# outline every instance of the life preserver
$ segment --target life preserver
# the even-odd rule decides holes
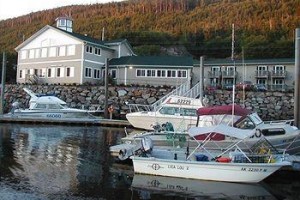
[[[111,105],[108,109],[108,112],[111,113],[114,111],[113,105],[112,107]]]
[[[255,133],[255,137],[260,138],[262,134],[261,131],[262,130],[257,129]]]

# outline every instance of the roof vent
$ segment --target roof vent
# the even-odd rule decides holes
[[[70,17],[67,16],[63,17],[58,17],[56,20],[56,24],[57,28],[70,32],[72,32],[73,28],[72,29],[73,23],[73,19]]]

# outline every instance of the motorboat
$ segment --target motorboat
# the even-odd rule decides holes
[[[152,196],[159,194],[163,194],[166,196],[173,196],[186,198],[186,197],[190,198],[205,199],[258,199],[273,200],[277,199],[272,193],[269,187],[265,184],[247,184],[210,181],[198,180],[179,178],[159,176],[146,175],[140,174],[134,174],[131,186],[132,190],[138,192],[140,197],[148,197],[140,199],[151,199],[151,195]]]
[[[24,109],[20,108],[17,102],[13,103],[13,106],[10,112],[3,117],[22,118],[28,118],[32,119],[36,118],[41,119],[50,119],[54,121],[61,120],[73,119],[82,120],[97,120],[100,118],[95,116],[88,110],[72,108],[68,107],[66,102],[53,95],[37,95],[31,90],[27,88],[22,88],[30,97],[29,104],[29,108]]]
[[[179,96],[175,95],[171,95],[159,106],[152,111],[142,111],[127,113],[126,116],[127,119],[132,126],[139,129],[149,130],[153,130],[164,124],[168,122],[172,123],[175,130],[186,130],[191,127],[196,125],[197,119],[197,112],[196,114],[198,108],[203,107],[203,105],[200,99]]]
[[[214,125],[223,124],[235,127],[240,130],[252,130],[255,132],[253,136],[246,139],[244,143],[240,144],[240,148],[245,149],[257,142],[263,137],[266,137],[271,144],[278,149],[284,150],[291,154],[296,153],[299,149],[300,137],[300,132],[298,128],[292,125],[292,120],[281,121],[263,122],[256,112],[253,112],[238,105],[225,105],[223,106],[202,107],[197,110],[197,117],[198,119],[194,127],[209,127]],[[127,136],[121,139],[121,144],[110,147],[110,150],[113,156],[117,157],[122,160],[134,155],[136,151],[140,149],[141,145],[141,139],[145,137],[150,137],[156,147],[173,146],[180,148],[189,146],[190,147],[194,147],[198,145],[198,141],[205,142],[206,135],[200,135],[195,138],[196,140],[190,138],[187,131],[174,131],[171,127],[166,130],[160,131],[151,131],[139,132],[132,134],[127,134]],[[225,148],[235,142],[235,139],[227,136],[215,133],[210,135],[211,140],[207,141],[206,148],[213,149],[217,147],[221,148]],[[173,125],[166,123],[165,127],[169,127]]]
[[[271,175],[283,167],[291,166],[291,162],[287,161],[285,152],[279,152],[268,142],[266,138],[262,138],[246,152],[239,147],[247,138],[254,136],[256,130],[243,130],[223,124],[207,127],[193,127],[189,129],[188,134],[192,138],[199,143],[195,149],[177,150],[156,149],[151,145],[142,146],[142,153],[132,156],[132,160],[135,174],[143,174],[182,178],[203,180],[229,182],[246,183],[258,183]],[[210,136],[216,133],[233,138],[235,138],[234,142],[225,149],[221,149],[218,151],[211,151],[205,147],[208,141],[212,140]],[[200,142],[195,138],[201,135],[206,135],[205,142]],[[266,151],[261,151],[262,147]]]

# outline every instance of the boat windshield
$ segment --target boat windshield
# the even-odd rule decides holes
[[[197,116],[196,109],[188,108],[171,107],[162,107],[159,111],[160,114],[165,115],[172,115],[189,116]]]
[[[55,109],[57,110],[67,108],[63,105],[57,104],[47,104],[37,103],[35,107],[33,108],[36,109],[42,110],[45,109]]]
[[[245,129],[253,129],[257,126],[256,125],[248,116],[246,117],[239,122],[235,125],[236,128]]]

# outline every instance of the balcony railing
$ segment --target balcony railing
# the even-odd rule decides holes
[[[235,78],[237,76],[237,72],[235,71],[222,71],[222,74],[223,78]]]
[[[287,73],[286,70],[272,70],[271,72],[271,76],[274,77],[276,77],[285,78]]]
[[[255,71],[255,76],[258,78],[268,78],[269,74],[269,71],[265,70],[257,70],[259,71]]]
[[[222,74],[222,72],[220,71],[209,71],[208,73],[208,77],[211,78],[220,78]]]

